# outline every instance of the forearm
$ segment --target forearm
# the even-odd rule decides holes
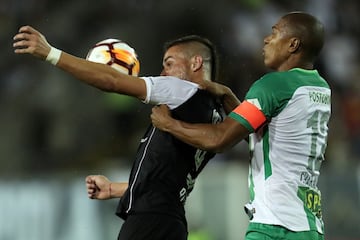
[[[213,152],[221,152],[224,150],[220,142],[222,136],[221,134],[221,130],[213,127],[217,125],[212,126],[208,124],[190,124],[174,119],[172,119],[164,130],[164,131],[168,132],[173,135],[177,138],[186,143],[200,149]]]
[[[250,132],[247,128],[235,120],[227,116],[222,122],[215,124],[196,124],[183,122],[171,117],[169,109],[166,105],[161,105],[153,107],[151,117],[153,125],[159,129],[173,135],[177,138],[186,143],[200,149],[213,152],[222,152],[230,148],[248,136]]]
[[[123,196],[128,187],[128,183],[122,182],[111,182],[109,186],[110,199],[111,198],[119,198]]]
[[[136,91],[132,91],[131,85],[128,85],[129,81],[138,81],[138,78],[117,72],[116,70],[104,64],[97,63],[91,62],[81,58],[73,56],[63,51],[59,60],[56,66],[65,71],[69,73],[79,80],[85,83],[104,91],[110,92],[114,92],[133,96],[140,97]]]
[[[225,86],[224,87],[222,98],[222,102],[226,113],[228,114],[241,103],[241,102],[231,90],[231,89]]]

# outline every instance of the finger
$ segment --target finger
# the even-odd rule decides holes
[[[90,178],[89,176],[85,178],[85,182],[87,183],[91,183],[92,181],[91,176]]]
[[[155,117],[158,113],[160,109],[158,108],[153,108],[152,111],[151,116],[150,114],[151,118]]]
[[[35,29],[30,26],[26,25],[28,26],[24,26],[20,27],[18,32],[21,33],[25,32],[30,33],[39,33],[39,32],[35,30]]]
[[[13,42],[13,47],[18,49],[22,48],[20,49],[25,49],[29,48],[29,44],[27,40],[20,40],[22,41],[18,41],[14,43]]]
[[[94,194],[95,193],[97,189],[95,188],[88,188],[87,193],[90,194]]]
[[[160,108],[164,110],[168,110],[169,109],[167,105],[166,104],[162,104],[161,106],[160,104]]]
[[[87,188],[98,189],[98,187],[95,181],[91,181],[86,183]]]
[[[158,107],[159,106],[155,106],[152,108],[152,112],[155,112]]]
[[[14,53],[18,54],[29,53],[28,49],[26,48],[19,48],[21,49],[16,49],[15,48]]]
[[[20,33],[16,34],[13,38],[13,40],[23,40],[27,39],[26,40],[30,39],[31,34],[27,33]]]
[[[94,177],[96,176],[92,175],[88,175],[85,179],[86,182],[91,183],[95,183]]]
[[[89,192],[89,189],[96,189],[97,188],[95,184],[91,183],[87,183],[86,186],[86,187],[88,190]]]

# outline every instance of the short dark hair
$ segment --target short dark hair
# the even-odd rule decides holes
[[[324,27],[322,23],[314,16],[304,12],[298,11],[294,12],[290,12],[282,17],[289,23],[291,27],[291,31],[295,36],[299,37],[303,46],[303,50],[306,55],[311,58],[315,58],[320,52],[324,44]]]
[[[193,42],[196,42],[201,44],[208,48],[210,54],[211,74],[211,80],[216,81],[218,76],[218,57],[216,48],[210,40],[204,37],[202,37],[198,35],[188,35],[183,37],[182,37],[169,41],[164,44],[164,52],[165,52],[170,48],[174,46]]]

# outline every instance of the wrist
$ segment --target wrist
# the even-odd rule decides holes
[[[50,62],[51,64],[56,65],[58,62],[60,58],[62,51],[56,48],[52,47],[51,48],[46,58],[46,61]]]
[[[173,118],[169,119],[169,120],[164,131],[169,132],[175,131],[173,130],[176,129],[178,125],[182,125],[182,122],[176,119]]]
[[[112,182],[110,182],[109,187],[109,198],[112,198]]]

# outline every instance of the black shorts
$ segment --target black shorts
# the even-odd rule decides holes
[[[123,224],[119,233],[118,240],[178,240],[186,240],[188,235],[187,227],[185,223],[178,218],[167,215],[161,214],[136,214],[134,215],[130,215]]]

